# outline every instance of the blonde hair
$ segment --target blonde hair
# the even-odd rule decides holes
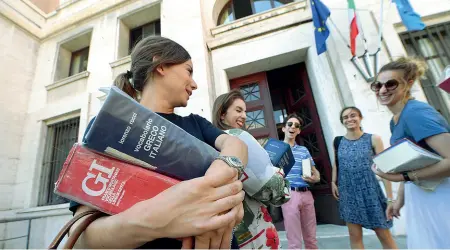
[[[415,81],[423,76],[428,68],[426,62],[421,59],[416,58],[412,57],[402,57],[385,65],[380,69],[379,73],[386,71],[397,70],[403,72],[403,78],[407,83],[407,90],[405,91],[405,95],[402,102],[406,103],[408,100],[413,99],[410,92],[411,85],[409,83]]]

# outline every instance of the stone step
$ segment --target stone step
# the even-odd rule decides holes
[[[318,249],[350,249],[350,244],[348,231],[346,226],[328,225],[318,225],[317,229]],[[366,249],[382,249],[382,246],[373,230],[363,229],[363,241]],[[278,231],[279,236],[282,249],[288,249],[288,244],[285,231]],[[401,249],[406,249],[406,237],[402,236],[393,237],[397,243],[397,246]]]

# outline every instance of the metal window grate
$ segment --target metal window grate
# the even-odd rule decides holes
[[[427,98],[431,105],[435,107],[440,113],[450,121],[450,107],[447,106],[441,90],[436,86],[445,67],[450,64],[450,22],[427,26],[423,31],[405,32],[400,34],[400,37],[409,56],[416,56],[422,58],[427,62],[429,69],[426,73],[425,79],[421,80],[423,89]]]
[[[38,204],[39,206],[50,205],[54,205],[68,202],[68,200],[55,194],[54,193],[54,185],[57,180],[63,165],[74,143],[76,143],[78,139],[79,125],[79,117],[54,124],[48,126],[45,147],[41,178],[41,190]]]

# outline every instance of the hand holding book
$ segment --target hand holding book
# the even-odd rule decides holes
[[[373,164],[371,168],[374,173],[384,179],[395,182],[400,182],[404,181],[404,178],[402,173],[385,173],[381,171],[378,169],[376,164]]]
[[[398,142],[377,155],[373,159],[375,164],[372,167],[373,172],[383,178],[395,182],[407,181],[406,180],[402,173],[408,173],[407,179],[411,179],[414,183],[416,185],[427,191],[434,191],[438,185],[442,182],[444,178],[431,179],[427,180],[420,180],[417,178],[410,178],[417,170],[429,167],[441,161],[444,158],[421,147],[407,139],[403,139]]]

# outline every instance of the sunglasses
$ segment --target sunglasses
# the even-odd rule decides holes
[[[287,122],[287,126],[290,127],[292,127],[293,124],[295,127],[296,128],[300,128],[300,124],[299,123],[291,122]]]
[[[370,85],[371,90],[375,92],[379,92],[380,90],[383,86],[383,84],[388,91],[392,91],[396,89],[399,85],[399,81],[395,80],[396,79],[392,79],[390,80],[389,80],[384,83],[382,83],[378,81],[375,82]]]

